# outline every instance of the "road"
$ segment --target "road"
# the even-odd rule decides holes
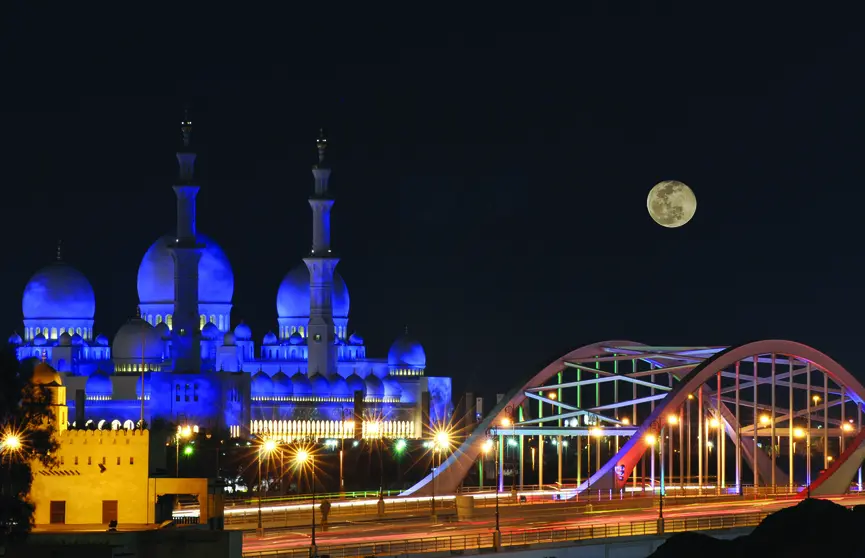
[[[484,517],[469,521],[432,523],[428,517],[397,521],[366,521],[356,524],[332,525],[325,533],[317,526],[316,542],[319,547],[330,545],[382,542],[433,537],[466,536],[491,533],[495,526],[494,517],[490,517],[487,510],[483,510]],[[540,511],[533,506],[514,507],[500,519],[502,533],[522,531],[530,529],[578,527],[596,524],[613,524],[657,519],[658,509],[620,509],[582,513],[574,517],[573,510],[566,506]],[[691,504],[681,504],[665,507],[664,516],[669,519],[715,515],[763,512],[768,513],[797,504],[799,500],[757,500]],[[244,538],[243,551],[248,552],[302,548],[310,545],[310,529],[272,530],[260,539],[253,533],[247,533]],[[852,495],[829,498],[844,505],[865,504],[865,496]]]

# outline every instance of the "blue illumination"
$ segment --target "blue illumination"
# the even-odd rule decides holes
[[[452,409],[452,389],[451,378],[447,377],[428,377],[428,388],[430,396],[430,420],[432,424],[443,424],[448,422]]]
[[[420,343],[406,334],[395,341],[392,345],[388,353],[388,365],[392,367],[403,368],[421,369],[425,368],[426,362],[426,357],[424,349]]]
[[[140,304],[174,304],[174,262],[168,245],[175,240],[173,235],[166,235],[154,242],[145,254],[139,268],[137,281]],[[234,285],[234,277],[228,258],[220,247],[211,238],[199,233],[197,237],[198,241],[205,245],[199,265],[199,300],[201,304],[231,304]]]
[[[83,320],[92,320],[95,312],[95,297],[93,289],[86,277],[76,269],[62,262],[57,262],[40,270],[32,276],[25,288],[22,303],[24,320],[60,320],[64,319]]]
[[[308,317],[310,308],[310,276],[306,264],[301,263],[288,272],[280,284],[277,296],[277,310],[279,318],[285,318]],[[334,278],[332,300],[334,318],[348,318],[350,303],[348,289],[343,279],[338,272],[334,272]]]

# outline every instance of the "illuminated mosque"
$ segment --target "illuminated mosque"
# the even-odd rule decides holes
[[[109,429],[132,429],[142,420],[229,430],[232,436],[264,434],[288,437],[341,437],[372,436],[420,438],[431,423],[445,420],[451,410],[451,378],[426,375],[425,349],[406,332],[392,344],[386,358],[368,358],[363,337],[349,330],[350,297],[346,283],[336,270],[339,259],[331,249],[330,225],[333,200],[329,185],[331,171],[325,157],[327,142],[322,134],[317,141],[318,161],[313,167],[314,190],[309,200],[313,216],[312,246],[308,255],[285,275],[276,293],[277,324],[275,330],[266,333],[257,346],[250,327],[242,322],[231,328],[234,275],[227,256],[213,239],[196,231],[196,197],[200,188],[193,183],[195,153],[189,148],[192,124],[186,117],[181,126],[184,147],[177,155],[180,169],[178,184],[173,187],[177,205],[177,233],[160,236],[144,254],[137,274],[138,314],[122,326],[112,340],[94,331],[95,293],[86,276],[60,258],[32,275],[23,294],[23,337],[16,332],[10,339],[20,360],[37,359],[59,372],[67,392],[70,426]]]

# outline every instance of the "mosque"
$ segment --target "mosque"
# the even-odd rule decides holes
[[[140,420],[227,430],[235,437],[262,435],[293,437],[391,437],[420,438],[431,423],[446,420],[452,409],[451,378],[427,375],[424,347],[406,333],[393,343],[386,358],[368,358],[363,337],[349,331],[349,288],[336,269],[339,260],[330,246],[330,219],[334,202],[329,185],[331,170],[325,158],[327,142],[322,134],[317,141],[318,161],[313,167],[314,189],[309,201],[313,215],[312,250],[286,273],[276,293],[277,327],[256,341],[249,326],[241,322],[232,329],[233,271],[227,255],[213,239],[196,231],[196,197],[200,189],[193,182],[195,154],[190,147],[192,124],[186,117],[181,125],[183,148],[177,155],[180,168],[178,184],[174,186],[177,202],[177,232],[159,237],[144,254],[137,274],[138,314],[122,326],[111,341],[94,329],[95,293],[87,278],[61,258],[35,273],[25,287],[23,298],[23,336],[16,333],[9,338],[20,360],[37,359],[60,373],[67,397],[70,426],[111,430],[134,429]]]

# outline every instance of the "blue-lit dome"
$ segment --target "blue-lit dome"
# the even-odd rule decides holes
[[[23,340],[20,335],[16,334],[18,333],[14,333],[8,338],[8,343],[12,345],[19,345],[23,344]]]
[[[201,335],[202,339],[211,341],[216,339],[222,335],[221,331],[220,331],[216,325],[211,322],[208,322],[201,331]]]
[[[46,337],[41,333],[38,334],[34,336],[32,341],[34,346],[42,346],[46,345],[47,341]]]
[[[259,371],[252,377],[251,386],[251,395],[254,397],[269,397],[273,396],[274,390],[273,380],[263,371]]]
[[[301,263],[286,274],[279,287],[277,298],[277,309],[279,318],[308,317],[310,312],[310,278],[308,269],[305,264]],[[334,275],[332,301],[334,318],[348,318],[350,305],[348,289],[343,279],[337,271]]]
[[[356,345],[362,345],[364,344],[364,340],[360,335],[355,332],[356,333],[352,333],[349,337],[349,344]]]
[[[371,373],[365,378],[366,390],[366,395],[373,397],[382,397],[385,395],[383,382],[378,377]]]
[[[22,303],[24,320],[55,319],[93,319],[95,312],[95,297],[93,289],[86,277],[76,269],[62,262],[57,262],[40,270],[32,276],[25,288]]]
[[[152,244],[145,254],[139,267],[137,283],[140,304],[170,303],[174,301],[174,262],[168,245],[176,240],[174,235],[165,235]],[[230,304],[233,296],[234,280],[233,273],[227,257],[221,248],[210,238],[199,233],[197,238],[199,242],[205,245],[199,264],[199,303]]]
[[[223,346],[236,346],[236,338],[235,334],[229,331],[223,335]]]
[[[392,345],[388,353],[388,365],[392,367],[405,368],[425,368],[426,362],[426,357],[425,352],[421,344],[406,333],[405,335],[395,341]]]
[[[301,336],[299,332],[295,331],[289,337],[289,343],[292,345],[298,345],[303,344],[304,340],[302,336]]]
[[[107,337],[102,334],[100,334],[96,337],[95,341],[97,345],[102,346],[107,346],[109,345],[109,341]]]
[[[263,345],[278,345],[278,339],[276,335],[271,331],[266,334],[263,339]]]
[[[115,361],[127,361],[131,363],[137,363],[144,359],[152,361],[161,361],[163,354],[164,342],[158,331],[147,322],[139,318],[135,318],[130,320],[119,329],[112,346],[112,355]]]
[[[111,380],[109,376],[106,372],[97,370],[88,377],[85,387],[85,394],[88,396],[111,396],[113,388]]]
[[[312,390],[312,394],[318,397],[330,397],[331,394],[330,385],[327,379],[323,376],[319,374],[314,374],[309,380]]]
[[[312,395],[312,387],[308,378],[304,373],[298,372],[291,377],[292,389],[294,396],[305,396]]]
[[[159,322],[154,328],[163,340],[169,340],[171,337],[171,330],[165,322]]]
[[[293,395],[292,382],[284,372],[280,371],[272,376],[273,390],[274,395],[280,397],[287,397]]]
[[[352,394],[347,381],[338,374],[334,374],[330,376],[329,381],[331,393],[333,397],[338,397],[343,398],[352,396]]]
[[[391,377],[385,377],[382,381],[384,388],[384,396],[389,397],[400,398],[402,394],[402,387],[398,379]]]
[[[353,396],[355,392],[360,391],[364,396],[366,393],[366,384],[362,378],[354,372],[346,378],[346,380],[350,393]]]
[[[70,346],[72,343],[70,334],[66,332],[63,333],[58,336],[58,345],[63,346]]]
[[[74,346],[79,346],[84,345],[84,341],[81,335],[77,334],[72,335],[71,340],[71,344]]]
[[[252,332],[250,327],[244,323],[240,323],[234,330],[234,333],[237,340],[241,340],[246,341],[252,339]]]

